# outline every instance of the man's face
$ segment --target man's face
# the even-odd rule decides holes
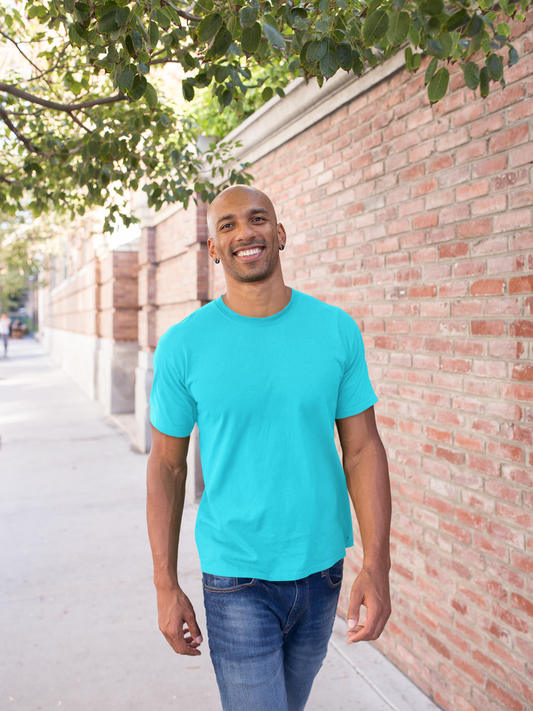
[[[252,282],[264,279],[270,275],[279,264],[279,245],[285,241],[285,233],[282,225],[278,225],[274,208],[268,197],[257,190],[241,186],[236,186],[221,193],[211,204],[208,214],[209,235],[208,244],[210,254],[213,259],[218,256],[223,264],[226,275],[242,282]]]

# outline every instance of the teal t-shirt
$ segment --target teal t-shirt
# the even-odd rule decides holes
[[[267,318],[245,317],[228,308],[221,297],[205,305],[169,329],[159,341],[154,357],[154,379],[150,401],[152,425],[164,434],[186,438],[198,422],[200,451],[205,487],[199,507],[195,533],[202,571],[215,575],[258,578],[275,581],[296,580],[328,568],[345,555],[345,548],[354,545],[350,508],[344,472],[334,441],[334,420],[358,414],[378,402],[369,379],[361,333],[353,318],[341,309],[293,289],[290,302],[283,310]]]

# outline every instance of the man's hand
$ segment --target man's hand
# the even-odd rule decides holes
[[[174,589],[157,590],[157,600],[159,627],[164,636],[176,653],[184,655],[197,656],[202,653],[196,648],[202,643],[203,639],[196,620],[194,609],[189,599],[179,587]]]
[[[348,616],[347,644],[366,640],[375,640],[380,636],[391,613],[391,606],[389,584],[389,568],[384,566],[370,569],[363,567],[352,586]],[[364,625],[357,625],[360,615],[360,608],[363,604],[367,609],[367,615]]]

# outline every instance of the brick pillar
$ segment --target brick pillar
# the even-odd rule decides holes
[[[157,309],[156,298],[156,227],[146,227],[142,229],[139,250],[139,344],[138,365],[135,372],[135,408],[137,431],[137,441],[139,449],[143,452],[149,451],[151,443],[151,433],[149,417],[149,400],[153,378],[153,353],[157,344],[156,333],[156,313]]]

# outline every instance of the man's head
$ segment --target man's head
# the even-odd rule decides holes
[[[225,190],[216,197],[208,209],[207,219],[209,232],[208,245],[210,256],[214,259],[220,259],[227,276],[241,282],[259,281],[268,277],[276,269],[280,269],[279,252],[281,245],[285,245],[286,235],[282,225],[278,224],[275,209],[270,199],[262,192],[249,186],[233,186]],[[252,250],[253,254],[242,254]]]

